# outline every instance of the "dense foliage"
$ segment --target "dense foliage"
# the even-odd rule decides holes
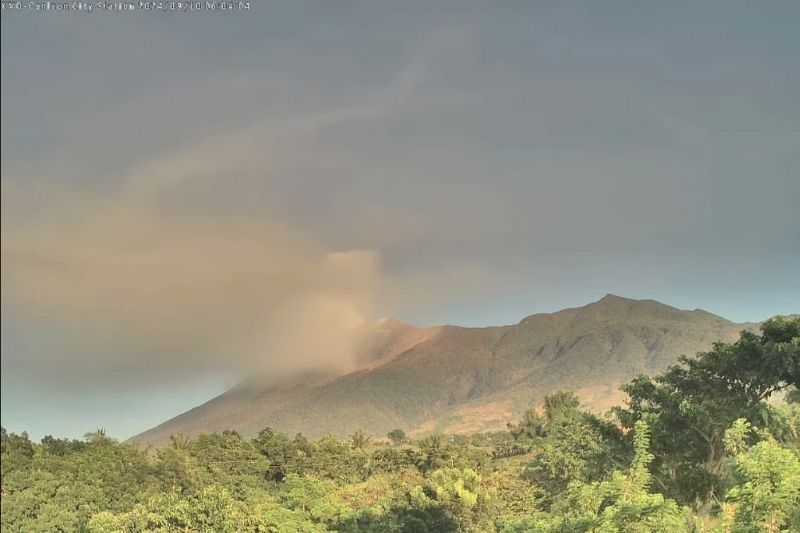
[[[316,441],[266,428],[249,440],[232,431],[189,438],[175,434],[168,445],[154,451],[116,442],[99,430],[78,441],[46,437],[40,442],[2,430],[2,530],[10,532],[67,531],[129,532],[150,531],[297,532],[331,531],[486,532],[594,532],[704,531],[711,532],[800,531],[800,406],[796,403],[800,381],[800,319],[777,317],[763,324],[760,336],[746,331],[735,344],[719,344],[656,377],[641,377],[624,387],[630,400],[606,419],[582,411],[574,394],[563,392],[546,397],[542,411],[530,410],[506,431],[468,436],[429,435],[414,441],[400,428],[380,440],[358,431],[346,438],[331,436]]]

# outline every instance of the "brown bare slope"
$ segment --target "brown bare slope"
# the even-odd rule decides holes
[[[273,426],[291,434],[298,432],[314,437],[330,433],[345,435],[359,428],[380,437],[393,428],[403,428],[412,434],[439,431],[458,433],[499,429],[529,406],[539,404],[545,395],[559,389],[575,390],[587,408],[600,412],[622,399],[617,386],[639,374],[659,372],[677,361],[678,356],[708,349],[715,341],[730,341],[751,324],[736,324],[702,310],[684,311],[650,300],[635,300],[609,295],[595,303],[550,314],[534,314],[511,326],[476,328],[441,326],[421,329],[393,320],[379,322],[364,340],[360,369],[347,375],[303,380],[290,386],[264,388],[250,383],[236,388],[131,439],[143,443],[162,444],[175,432],[190,434],[234,428],[250,436],[265,426]]]

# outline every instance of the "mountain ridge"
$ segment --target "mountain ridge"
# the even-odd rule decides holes
[[[740,330],[754,327],[750,323],[738,324],[703,310],[681,310],[653,300],[637,300],[609,294],[594,303],[550,313],[535,313],[511,325],[479,327],[442,325],[420,328],[392,318],[379,321],[366,330],[359,347],[358,368],[346,374],[262,388],[255,385],[234,388],[129,440],[158,445],[177,432],[188,434],[233,429],[251,436],[264,426],[315,437],[330,433],[345,435],[359,428],[376,436],[398,427],[413,435],[435,432],[462,433],[500,429],[529,406],[539,404],[545,395],[559,389],[574,389],[588,410],[603,411],[623,398],[617,387],[639,374],[656,373],[677,362],[678,357],[709,349],[715,341],[734,341]]]

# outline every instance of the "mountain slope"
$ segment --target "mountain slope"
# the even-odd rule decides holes
[[[359,370],[343,376],[320,377],[281,387],[261,388],[251,383],[237,387],[130,440],[159,445],[172,434],[235,429],[249,435],[268,425],[292,434],[299,432],[315,437],[330,433],[347,434],[359,428],[380,437],[393,428],[402,428],[412,434],[439,431],[458,433],[499,429],[529,406],[541,403],[544,395],[560,389],[574,389],[589,410],[602,411],[623,398],[617,387],[638,374],[659,372],[677,361],[678,356],[708,349],[715,341],[732,341],[748,324],[736,324],[702,310],[684,311],[650,300],[635,300],[609,295],[598,301],[583,307],[530,316],[515,325],[481,328],[446,326],[418,328],[393,320],[379,322],[362,342]]]

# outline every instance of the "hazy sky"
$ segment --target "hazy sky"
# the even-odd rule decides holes
[[[250,13],[126,14],[3,13],[2,20],[2,424],[12,431],[77,436],[101,426],[117,437],[128,437],[209,398],[235,383],[237,371],[254,363],[279,373],[300,366],[343,365],[347,330],[387,314],[421,325],[445,322],[472,325],[514,323],[527,314],[585,304],[611,293],[711,311],[738,322],[800,311],[800,2],[781,2],[253,2]]]

